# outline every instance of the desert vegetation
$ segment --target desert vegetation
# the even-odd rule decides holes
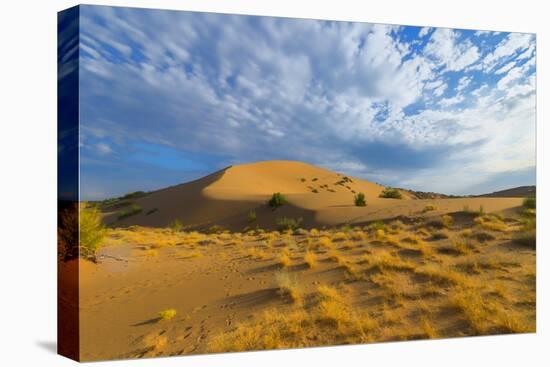
[[[210,314],[201,306],[185,310],[186,298],[170,298],[171,306],[158,313],[157,322],[164,327],[162,348],[156,348],[155,355],[179,353],[238,351],[460,336],[531,332],[535,330],[535,300],[534,225],[534,218],[520,212],[512,217],[478,211],[459,220],[448,214],[423,218],[371,222],[360,225],[351,224],[325,229],[298,230],[301,221],[281,217],[279,230],[271,231],[258,228],[240,232],[232,232],[220,227],[203,231],[191,231],[180,228],[149,228],[139,227],[102,229],[102,240],[90,239],[99,249],[98,258],[122,246],[130,246],[149,276],[165,269],[179,269],[183,261],[186,269],[196,269],[197,274],[213,272],[235,290],[224,293],[221,309]],[[195,328],[206,315],[219,316],[219,312],[230,317],[226,323],[209,323],[208,335],[192,339],[184,338],[186,328]],[[87,208],[89,226],[97,225],[97,212]],[[157,333],[154,322],[139,327],[146,333]],[[240,317],[233,319],[233,310],[239,310]],[[249,303],[261,295],[261,303]],[[246,274],[240,278],[230,274]]]
[[[380,197],[383,198],[403,199],[401,192],[397,189],[389,187],[387,187],[380,193]]]

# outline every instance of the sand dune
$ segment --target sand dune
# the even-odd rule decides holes
[[[269,229],[275,228],[277,217],[302,218],[302,226],[306,228],[340,225],[346,223],[360,223],[422,213],[426,205],[434,205],[437,209],[428,215],[460,211],[467,207],[476,210],[482,207],[488,211],[500,211],[520,206],[521,198],[470,198],[411,200],[411,196],[404,192],[403,200],[380,198],[383,186],[301,162],[289,161],[267,161],[228,167],[198,180],[156,191],[135,200],[141,211],[127,218],[119,219],[120,210],[105,212],[105,222],[111,226],[122,227],[133,225],[153,227],[166,227],[177,218],[188,228],[206,228],[213,225],[220,225],[232,230],[241,230],[251,225]],[[288,203],[274,211],[265,204],[274,192],[282,192]],[[360,192],[366,195],[367,207],[354,207],[354,195]],[[251,223],[246,218],[250,211],[256,212],[257,220]]]

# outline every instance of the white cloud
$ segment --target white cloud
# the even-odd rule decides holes
[[[463,101],[464,101],[464,97],[460,95],[459,95],[452,97],[443,99],[439,101],[439,105],[440,105],[443,107],[447,107],[455,105]]]
[[[422,38],[423,37],[427,35],[431,30],[433,28],[429,27],[425,27],[421,28],[418,34],[418,37]]]
[[[483,60],[484,70],[490,71],[504,61],[508,60],[509,57],[513,56],[516,52],[527,49],[534,43],[534,35],[523,33],[511,33],[499,43],[493,52],[488,53]]]
[[[445,66],[447,70],[454,71],[459,71],[476,62],[480,56],[477,46],[473,45],[469,40],[460,40],[458,34],[451,29],[439,28],[434,31],[427,46],[426,45],[425,51],[427,54],[435,58],[440,65]]]
[[[473,78],[474,77],[470,77],[464,76],[459,79],[456,89],[457,92],[460,92],[468,86],[471,82]]]

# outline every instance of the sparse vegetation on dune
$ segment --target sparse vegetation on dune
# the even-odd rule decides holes
[[[302,347],[397,340],[535,331],[535,217],[524,213],[504,214],[477,211],[469,216],[459,211],[447,216],[445,204],[421,214],[424,203],[419,203],[410,216],[395,216],[376,222],[342,221],[331,227],[311,228],[309,215],[302,229],[300,218],[278,217],[270,211],[278,230],[257,227],[241,232],[233,232],[218,225],[206,224],[193,232],[190,227],[151,228],[137,227],[106,229],[103,242],[107,247],[132,244],[132,256],[139,257],[134,264],[185,269],[190,277],[207,274],[216,282],[222,283],[219,298],[225,300],[219,310],[190,313],[189,326],[198,325],[208,312],[224,321],[218,324],[208,323],[208,337],[194,344],[181,338],[178,347],[199,352],[210,351],[220,352]],[[149,350],[156,355],[166,355],[177,352],[172,341],[182,335],[179,318],[166,324],[166,338],[161,347]],[[184,301],[170,304],[179,310],[188,307]],[[238,218],[242,226],[247,211],[243,211]],[[319,187],[324,187],[324,177],[320,177]],[[177,265],[170,265],[169,261],[178,261]]]
[[[268,202],[268,204],[271,208],[275,209],[285,204],[286,203],[286,199],[284,195],[279,192],[275,193],[274,192],[271,198]]]
[[[403,198],[401,192],[397,189],[389,187],[387,187],[380,193],[379,197],[384,198],[402,199]]]
[[[278,231],[294,230],[298,229],[302,221],[302,218],[294,218],[282,217],[276,219],[276,223]]]
[[[365,194],[361,192],[355,195],[354,200],[355,206],[363,207],[366,206]]]
[[[170,320],[172,319],[176,316],[177,312],[176,310],[171,308],[172,309],[167,309],[159,312],[159,319],[162,321]]]
[[[80,258],[95,259],[96,253],[103,241],[106,231],[104,225],[102,224],[100,214],[97,208],[93,207],[89,207],[84,203],[80,205],[79,212],[79,241],[80,245],[79,248]]]

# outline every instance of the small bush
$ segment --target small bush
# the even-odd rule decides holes
[[[175,219],[172,223],[171,221],[170,228],[175,232],[179,232],[182,230],[183,226],[180,220],[179,219]]]
[[[534,196],[530,196],[523,199],[523,205],[525,208],[532,209],[536,209],[536,197]]]
[[[394,188],[392,188],[388,187],[384,189],[379,196],[379,197],[383,198],[387,198],[402,199],[402,195],[400,191]]]
[[[276,221],[277,228],[279,231],[292,230],[298,229],[302,221],[302,218],[293,218],[283,217],[281,218],[277,218]]]
[[[359,206],[361,207],[366,206],[365,196],[364,193],[360,192],[361,193],[356,194],[354,198],[354,200],[355,206]]]
[[[162,321],[173,319],[176,316],[177,312],[175,309],[167,309],[160,312],[159,313],[159,319]]]
[[[105,229],[102,223],[99,211],[95,208],[89,208],[83,203],[80,208],[79,226],[80,242],[79,240],[80,248],[80,257],[85,258],[90,258],[94,259],[95,255],[101,244],[105,235]]]
[[[268,205],[274,209],[275,209],[285,204],[286,203],[286,199],[283,194],[282,194],[279,192],[275,193],[274,193],[271,198],[268,202]]]
[[[132,204],[130,207],[123,210],[119,213],[118,220],[121,220],[132,216],[140,213],[141,211],[142,213],[142,209],[139,205],[135,204]]]
[[[256,221],[257,220],[257,216],[255,211],[254,210],[250,210],[247,215],[247,219],[248,223],[252,223]]]

